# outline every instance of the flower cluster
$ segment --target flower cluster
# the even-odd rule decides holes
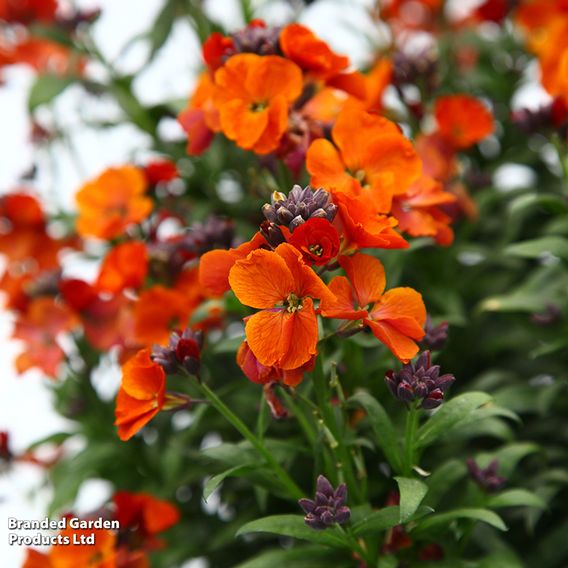
[[[386,383],[393,396],[399,400],[408,403],[420,401],[421,408],[429,410],[436,408],[442,404],[445,392],[455,382],[455,377],[450,374],[440,375],[440,366],[431,364],[430,351],[424,351],[416,361],[407,364],[398,372],[389,371],[385,377]]]
[[[325,475],[319,475],[317,479],[315,497],[313,500],[305,498],[299,500],[299,504],[306,514],[305,519],[306,525],[316,530],[322,530],[337,524],[345,524],[350,518],[351,513],[349,508],[346,504],[347,498],[347,488],[344,483],[340,484],[335,490]]]

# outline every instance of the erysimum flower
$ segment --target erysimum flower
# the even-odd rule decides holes
[[[253,54],[240,54],[232,57],[215,74],[215,82],[214,103],[219,112],[220,126],[225,135],[244,149],[250,149],[259,154],[266,154],[276,149],[287,127],[288,121],[288,107],[301,93],[303,84],[301,70],[292,62],[277,56],[260,56]]]
[[[336,228],[326,219],[320,218],[312,218],[302,224],[291,233],[286,227],[282,228],[286,240],[301,252],[306,263],[320,266],[324,265],[337,256],[340,248],[340,242],[339,235]]]
[[[320,278],[303,262],[301,253],[291,245],[285,243],[278,246],[274,252],[263,250],[252,251],[246,259],[237,261],[229,275],[229,281],[232,289],[241,303],[262,310],[247,319],[245,331],[250,349],[261,364],[270,367],[275,366],[285,370],[296,369],[309,361],[317,352],[318,328],[313,299],[334,301],[334,296]]]
[[[125,441],[129,439],[153,418],[163,408],[166,401],[165,386],[165,373],[162,367],[151,359],[149,349],[142,349],[122,366],[122,381],[117,396],[115,414],[115,424],[118,428],[118,434],[121,440]]]
[[[160,544],[154,537],[179,522],[180,515],[177,507],[167,501],[158,499],[148,493],[133,493],[121,490],[113,495],[113,502],[115,506],[115,518],[119,521],[121,533],[130,534],[135,533],[138,538],[133,540],[137,541],[137,545],[152,548]]]
[[[54,544],[46,554],[32,549],[28,549],[26,558],[22,568],[116,568],[116,554],[115,550],[116,540],[116,535],[111,531],[99,529],[76,529],[66,528],[57,535],[72,542],[74,538],[79,540],[83,537],[88,537],[95,534],[94,544]]]
[[[468,95],[451,95],[440,97],[436,100],[434,112],[440,134],[450,142],[456,149],[465,149],[482,140],[494,131],[493,118],[487,107],[477,99]]]
[[[58,3],[57,0],[0,0],[0,20],[7,22],[16,22],[24,24],[28,24],[35,21],[49,22],[54,21]]]
[[[79,191],[76,196],[79,212],[79,217],[77,221],[77,230],[83,236],[90,236],[105,239],[111,239],[122,235],[124,231],[129,225],[141,222],[149,215],[152,209],[152,200],[145,195],[147,183],[144,173],[138,168],[131,166],[125,166],[116,168],[109,168],[96,178],[86,183]]]
[[[95,286],[100,291],[113,293],[117,293],[127,288],[139,288],[143,283],[148,271],[148,256],[145,245],[141,242],[129,242],[118,245],[111,250],[104,260]]]
[[[445,192],[442,184],[427,176],[423,176],[412,185],[405,194],[396,197],[393,202],[392,213],[399,223],[398,227],[402,231],[416,237],[423,236],[432,236],[438,244],[449,245],[453,240],[453,232],[449,225],[451,218],[439,208],[443,205],[457,201],[455,195]]]
[[[350,320],[361,320],[381,342],[385,344],[397,358],[404,362],[408,361],[420,350],[416,342],[424,336],[424,326],[426,318],[426,311],[421,295],[411,288],[401,287],[384,292],[386,283],[384,268],[379,260],[366,254],[358,253],[350,257],[341,257],[339,261],[348,278],[341,276],[334,277],[328,286],[337,298],[331,301],[324,297],[319,305],[322,316]]]
[[[374,214],[374,206],[369,197],[364,195],[356,197],[346,193],[336,193],[334,198],[339,208],[335,223],[340,228],[340,232],[344,240],[344,249],[373,248],[408,248],[408,244],[402,236],[393,229],[397,226],[397,220],[390,216]]]
[[[366,112],[363,105],[354,101],[349,101],[340,113],[332,130],[332,135],[335,145],[324,139],[315,140],[308,149],[306,166],[311,176],[311,184],[331,190],[334,197],[338,193],[346,193],[352,196],[368,195],[372,200],[375,213],[389,213],[393,195],[404,193],[407,189],[421,174],[421,162],[411,142],[405,138],[395,124],[382,117]]]

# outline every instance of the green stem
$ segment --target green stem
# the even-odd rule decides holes
[[[344,474],[347,485],[350,493],[353,497],[355,502],[362,503],[363,499],[361,485],[354,472],[352,457],[347,447],[345,446],[343,436],[339,429],[331,402],[331,393],[324,374],[322,360],[322,353],[320,352],[312,375],[314,388],[317,402],[323,423],[335,441],[335,447],[331,448],[334,454],[337,455],[337,468],[339,474]]]
[[[246,439],[250,442],[253,447],[262,455],[288,492],[292,498],[297,499],[301,498],[304,494],[298,486],[288,474],[280,465],[259,439],[254,435],[240,418],[232,412],[210,388],[205,383],[198,386],[211,403],[226,420],[231,423],[236,430]]]
[[[367,566],[372,566],[372,562],[367,552],[358,542],[355,536],[351,532],[350,528],[344,529],[340,524],[335,525],[342,534],[351,547],[352,551],[360,556]]]
[[[419,411],[415,404],[412,404],[409,409],[407,416],[405,432],[404,457],[403,458],[403,471],[405,476],[411,476],[414,464],[415,454],[414,440],[418,424]]]

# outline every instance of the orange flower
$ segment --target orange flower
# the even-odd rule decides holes
[[[286,26],[281,31],[279,40],[281,48],[286,57],[311,74],[314,78],[325,80],[338,75],[350,65],[347,57],[335,54],[324,41],[320,39],[306,27],[300,24],[294,23]]]
[[[333,128],[332,135],[335,146],[329,141],[324,139],[315,140],[308,149],[306,166],[311,176],[311,184],[316,187],[321,186],[331,190],[334,196],[339,192],[349,194],[353,196],[368,195],[375,205],[374,213],[389,213],[393,195],[404,193],[411,183],[418,178],[421,172],[421,162],[410,141],[404,137],[396,125],[384,118],[365,111],[363,105],[351,99],[341,111]]]
[[[95,534],[95,544],[55,544],[46,554],[28,548],[27,554],[23,568],[117,568],[115,548],[116,536],[112,531],[97,529],[76,529],[66,528],[57,535],[74,543],[74,538],[78,540],[82,538]]]
[[[453,240],[453,232],[449,225],[451,218],[441,210],[438,206],[457,201],[456,197],[450,193],[444,191],[442,184],[427,176],[424,176],[414,183],[404,195],[398,196],[394,199],[392,213],[399,223],[399,229],[414,237],[425,236],[433,236],[439,245],[449,245]]]
[[[184,130],[188,136],[187,153],[190,155],[198,155],[205,151],[209,146],[215,133],[220,130],[218,112],[213,103],[214,85],[210,77],[209,73],[205,72],[200,75],[196,89],[192,96],[188,105],[178,116],[178,120]]]
[[[9,43],[0,38],[0,67],[9,65],[24,64],[29,66],[39,73],[51,73],[59,75],[76,74],[81,74],[85,64],[84,59],[75,55],[66,47],[54,41],[42,38],[33,37],[18,39],[13,43]]]
[[[182,292],[159,285],[156,285],[142,292],[134,307],[134,315],[135,337],[142,345],[150,345],[154,343],[163,344],[167,342],[171,330],[175,328],[186,328],[192,307],[190,301]]]
[[[487,108],[476,98],[466,95],[451,95],[437,98],[435,105],[434,112],[440,134],[445,137],[456,149],[465,149],[482,140],[494,131],[493,117]]]
[[[105,258],[95,285],[96,289],[103,292],[117,293],[127,288],[139,288],[143,283],[148,270],[148,255],[145,245],[141,242],[128,242],[115,246]]]
[[[128,440],[153,418],[163,407],[165,403],[165,373],[162,367],[151,360],[149,349],[143,349],[125,363],[122,368],[122,381],[117,396],[115,414],[115,424],[118,428],[118,435],[122,441]]]
[[[306,363],[317,353],[318,327],[313,300],[327,298],[331,303],[333,295],[321,279],[307,266],[303,263],[301,253],[291,245],[285,243],[278,246],[274,253],[263,249],[251,252],[247,258],[236,262],[229,274],[229,281],[232,289],[241,303],[262,310],[247,319],[245,330],[249,347],[260,364],[269,367],[275,366],[285,370],[296,369]]]
[[[201,257],[199,265],[199,282],[207,294],[213,296],[220,296],[230,289],[228,277],[231,269],[237,261],[246,257],[250,252],[268,244],[260,232],[257,232],[250,241],[248,241],[235,248],[227,250],[215,250],[207,252]]]
[[[313,369],[315,362],[315,356],[310,359],[307,363],[295,369],[285,370],[275,367],[268,367],[261,364],[257,359],[245,340],[241,345],[237,353],[237,363],[247,378],[254,383],[266,385],[274,382],[279,381],[288,386],[294,387],[301,383],[305,373]]]
[[[288,107],[301,93],[303,84],[301,70],[293,63],[281,57],[275,56],[260,56],[253,54],[239,54],[230,58],[225,65],[215,72],[215,84],[214,103],[219,112],[221,129],[228,138],[235,141],[241,148],[250,149],[259,154],[266,154],[276,149],[287,127],[288,121]]]
[[[144,195],[147,187],[146,177],[140,169],[132,166],[124,166],[105,170],[101,175],[83,185],[77,194],[76,198],[79,210],[79,217],[77,221],[77,230],[83,236],[91,236],[103,239],[111,239],[121,236],[129,225],[141,222],[149,215],[152,209],[152,200]]]
[[[328,287],[336,296],[335,300],[322,299],[320,306],[321,314],[325,317],[353,320],[361,320],[372,332],[401,362],[408,362],[420,349],[415,342],[424,336],[423,328],[426,320],[426,311],[421,295],[413,289],[404,287],[395,288],[384,293],[386,282],[384,268],[379,260],[369,255],[358,253],[351,257],[341,257],[339,262],[348,276],[335,276]]]
[[[179,522],[180,516],[178,509],[168,501],[158,499],[148,493],[132,493],[125,491],[119,491],[112,496],[115,507],[115,518],[119,521],[121,531],[135,531],[137,535],[143,539],[143,544],[152,546],[157,543],[151,541],[155,535],[164,531]]]
[[[338,213],[334,222],[339,228],[344,240],[343,246],[344,250],[364,248],[408,248],[408,244],[402,236],[393,229],[397,224],[397,219],[383,215],[374,214],[374,205],[366,195],[355,197],[345,193],[336,193],[333,200],[338,207]]]
[[[385,90],[391,82],[392,77],[393,65],[389,59],[381,58],[374,65],[371,70],[366,76],[366,88],[367,92],[365,102],[366,109],[370,111],[381,111],[383,107],[382,101]]]
[[[25,350],[16,359],[15,363],[17,372],[21,374],[32,368],[36,367],[42,370],[49,376],[55,378],[60,364],[64,360],[65,354],[55,340],[56,336],[62,332],[70,330],[76,323],[76,319],[68,308],[55,303],[52,298],[40,297],[31,301],[26,310],[16,321],[13,337],[25,342]]]

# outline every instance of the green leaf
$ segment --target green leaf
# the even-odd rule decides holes
[[[444,404],[418,431],[416,442],[416,447],[424,447],[429,445],[442,435],[446,435],[449,431],[462,425],[465,421],[470,420],[470,415],[483,405],[491,401],[490,395],[482,392],[469,392],[461,395]]]
[[[392,468],[396,471],[400,471],[402,466],[400,448],[398,436],[394,427],[388,415],[381,404],[371,395],[365,392],[358,392],[347,401],[348,404],[359,405],[366,411],[378,444]]]
[[[66,441],[69,438],[73,436],[73,434],[65,432],[59,432],[50,435],[41,439],[36,441],[29,446],[26,451],[30,451],[34,450],[43,445],[48,444],[52,444],[59,445]]]
[[[151,61],[156,53],[164,44],[167,40],[172,30],[173,25],[175,21],[178,0],[168,0],[156,19],[149,34],[150,44],[151,48],[149,60]]]
[[[453,486],[467,474],[467,468],[464,461],[455,459],[451,459],[436,469],[432,475],[427,479],[428,491],[425,504],[435,507],[444,494],[453,488]]]
[[[543,500],[535,494],[529,491],[522,489],[511,489],[494,496],[488,501],[488,506],[492,508],[498,508],[516,506],[526,506],[546,509],[547,505]]]
[[[246,524],[239,529],[236,536],[252,533],[268,533],[291,537],[311,542],[317,544],[321,544],[337,548],[350,548],[349,544],[337,528],[329,528],[323,531],[317,531],[307,526],[304,521],[303,517],[296,515],[276,515],[255,520]]]
[[[568,260],[568,240],[557,236],[548,236],[511,245],[505,248],[505,253],[509,255],[525,258],[538,258],[545,254],[550,254]]]
[[[390,506],[371,513],[353,525],[352,530],[354,535],[357,536],[371,532],[377,532],[386,530],[400,524],[400,506]]]
[[[204,485],[203,498],[206,502],[210,496],[223,481],[226,478],[232,476],[236,477],[247,473],[257,468],[256,466],[250,465],[242,465],[233,467],[208,479]]]
[[[420,504],[428,491],[428,488],[426,484],[419,480],[402,477],[394,477],[399,487],[400,497],[400,511],[399,522],[402,523],[406,522],[417,510]]]
[[[500,530],[504,531],[508,530],[502,519],[495,513],[487,509],[479,508],[464,508],[442,513],[434,514],[419,523],[415,530],[416,534],[439,528],[449,524],[453,521],[461,519],[471,519],[486,523]]]
[[[31,113],[39,106],[50,102],[70,85],[74,82],[74,78],[50,74],[45,74],[37,77],[30,91],[28,99],[28,107]]]

